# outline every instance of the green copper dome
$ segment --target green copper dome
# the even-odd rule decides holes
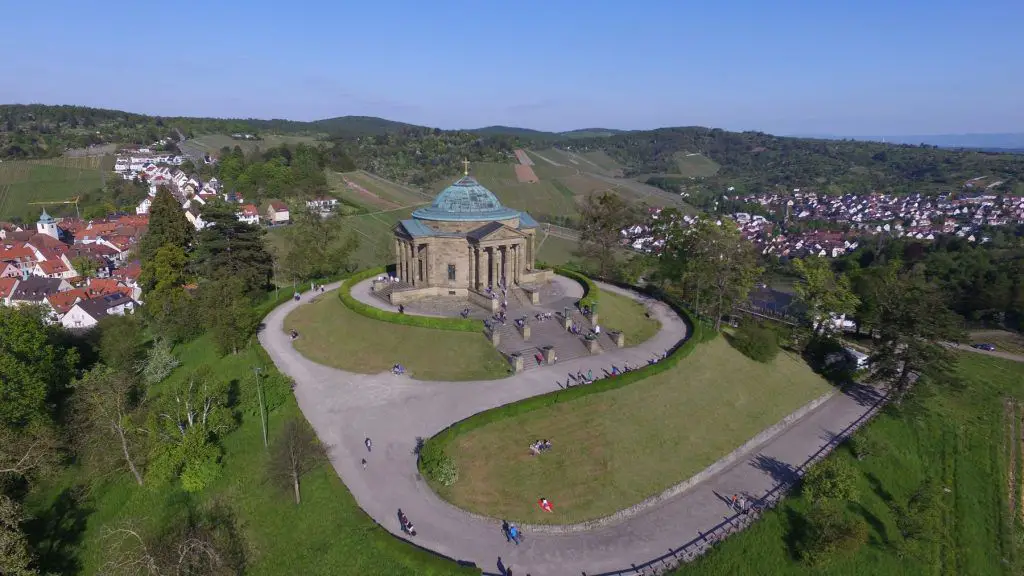
[[[494,194],[470,176],[464,176],[441,192],[429,207],[415,210],[412,215],[414,219],[441,221],[486,221],[511,219],[519,216],[519,211],[502,206]]]

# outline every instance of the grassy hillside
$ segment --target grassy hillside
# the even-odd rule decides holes
[[[844,447],[831,457],[847,461],[856,471],[857,497],[846,507],[868,524],[868,541],[853,554],[833,556],[827,565],[809,566],[796,557],[795,542],[810,506],[805,497],[795,496],[746,531],[727,540],[705,558],[674,573],[680,576],[715,576],[755,574],[831,576],[865,574],[881,576],[962,574],[981,575],[1014,575],[1022,573],[1020,499],[1020,434],[1014,434],[1012,401],[1016,402],[1016,428],[1019,432],[1020,402],[1024,397],[1024,364],[963,352],[957,374],[962,384],[952,387],[935,384],[922,388],[901,407],[889,407],[858,434],[876,445],[873,453],[858,461]],[[920,538],[907,539],[900,528],[905,515],[901,510],[928,479],[939,484],[934,520]]]
[[[129,524],[144,532],[179,528],[182,511],[218,504],[227,508],[235,519],[246,554],[246,574],[272,576],[284,574],[330,574],[449,575],[478,573],[440,559],[392,537],[364,514],[330,465],[321,465],[302,479],[302,505],[296,506],[291,496],[267,481],[268,450],[263,445],[253,383],[253,366],[263,366],[269,373],[264,385],[269,436],[272,442],[279,436],[287,419],[303,417],[286,382],[256,342],[238,354],[220,357],[208,336],[174,350],[183,363],[168,379],[148,392],[153,399],[200,367],[207,367],[215,378],[232,381],[238,385],[237,414],[241,424],[224,438],[223,476],[201,493],[190,494],[175,486],[136,486],[125,473],[115,471],[103,477],[76,467],[29,495],[26,508],[35,518],[26,528],[32,538],[54,538],[49,541],[34,541],[43,572],[57,574],[101,574],[111,541],[106,532]]]
[[[718,173],[720,167],[717,163],[703,155],[698,153],[688,152],[679,152],[675,153],[675,173],[688,178],[711,177]]]
[[[74,207],[69,205],[30,206],[28,202],[63,201],[101,187],[106,176],[105,171],[113,168],[110,157],[65,157],[37,160],[8,160],[0,163],[0,219],[20,218],[24,221],[34,221],[44,207],[53,215],[74,215]]]
[[[238,145],[244,152],[249,153],[257,148],[265,150],[283,145],[292,146],[299,144],[315,145],[319,144],[326,145],[315,135],[284,135],[270,134],[262,135],[259,140],[244,140],[232,138],[229,134],[203,134],[190,139],[186,142],[208,153],[216,152],[225,147],[233,148]]]

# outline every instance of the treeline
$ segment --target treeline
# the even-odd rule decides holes
[[[879,270],[894,264],[906,271],[918,273],[943,293],[943,304],[974,326],[1008,327],[1019,330],[1024,328],[1024,226],[1013,230],[992,230],[987,233],[990,240],[985,243],[971,242],[955,236],[945,235],[930,243],[900,239],[881,238],[836,261],[836,269],[850,278],[861,297],[862,307],[855,312],[858,317],[869,317],[874,307],[869,297]]]
[[[486,136],[464,131],[446,131],[435,129],[413,127],[375,136],[335,138],[334,145],[352,160],[357,167],[374,173],[388,179],[423,186],[462,172],[462,162],[465,158],[472,162],[514,162],[513,150],[525,144],[517,137],[504,135]]]
[[[222,148],[212,172],[222,183],[226,190],[239,192],[249,201],[259,202],[276,198],[281,199],[308,200],[327,191],[328,187],[324,169],[328,167],[340,171],[355,170],[355,164],[341,149],[334,147],[325,149],[301,144],[293,147],[283,145],[263,151],[257,149],[246,155],[239,146]]]
[[[583,151],[600,149],[625,166],[627,175],[654,174],[678,174],[677,153],[702,153],[722,166],[717,176],[703,179],[704,186],[720,192],[731,185],[741,192],[773,191],[804,187],[834,193],[866,193],[874,191],[888,191],[898,193],[923,192],[935,189],[960,189],[967,180],[979,176],[989,176],[1003,181],[1000,190],[1012,190],[1024,177],[1024,156],[1020,155],[941,149],[931,146],[894,145],[875,142],[779,137],[759,132],[736,132],[696,127],[687,127],[618,134],[605,137],[577,139],[556,143],[557,147]],[[671,181],[659,180],[651,184],[662,185]]]

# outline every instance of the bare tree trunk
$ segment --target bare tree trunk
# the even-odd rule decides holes
[[[129,451],[127,439],[123,427],[118,425],[114,427],[120,439],[123,453],[126,462],[130,470],[135,478],[138,485],[143,486],[143,479],[134,463]]]
[[[721,289],[719,289],[718,298],[718,304],[716,309],[715,328],[716,332],[720,331],[721,327],[722,306],[723,294]]]
[[[297,471],[293,471],[292,475],[293,483],[293,487],[295,500],[297,505],[301,504],[301,500],[299,479],[299,475]]]

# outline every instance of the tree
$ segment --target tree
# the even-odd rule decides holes
[[[868,533],[866,523],[860,516],[856,516],[837,502],[831,501],[825,501],[815,504],[807,515],[805,527],[798,544],[801,557],[804,561],[813,566],[819,566],[828,562],[835,553],[850,553],[856,550],[866,542]]]
[[[147,305],[143,309],[144,316],[152,323],[158,334],[173,341],[181,341],[193,335],[197,327],[197,317],[193,300],[184,286],[189,279],[186,273],[187,256],[182,248],[171,243],[159,248],[149,263],[143,270],[143,275],[147,276],[148,290],[145,296]]]
[[[278,260],[278,266],[286,276],[294,281],[303,282],[316,278],[327,277],[348,270],[350,256],[358,246],[358,239],[342,227],[344,220],[339,218],[322,219],[318,214],[307,212],[298,212],[287,234],[287,244]]]
[[[253,309],[251,300],[246,293],[246,287],[240,278],[227,278],[204,286],[204,296],[207,324],[222,354],[236,354],[249,340],[256,331],[260,320]]]
[[[894,394],[894,401],[900,402],[917,375],[927,375],[936,379],[943,379],[953,372],[956,360],[955,356],[945,343],[961,341],[963,337],[960,318],[947,307],[944,296],[934,284],[928,282],[921,274],[913,272],[899,272],[897,264],[891,264],[884,272],[876,285],[873,300],[877,301],[877,309],[871,321],[877,328],[878,342],[870,359],[872,369],[871,380],[889,384]]]
[[[228,385],[214,378],[207,366],[193,372],[186,380],[164,394],[161,398],[156,409],[151,412],[150,425],[155,442],[148,472],[164,482],[178,476],[185,491],[199,492],[219,476],[221,451],[218,443],[220,436],[231,430],[235,424],[228,406]]]
[[[746,321],[735,333],[732,337],[732,343],[735,348],[748,357],[758,362],[769,363],[776,357],[779,351],[778,336],[771,328]]]
[[[0,427],[24,428],[33,425],[48,425],[52,420],[56,398],[62,394],[73,373],[78,360],[78,351],[55,344],[55,334],[43,319],[43,311],[33,307],[18,308],[0,307]]]
[[[618,252],[621,247],[621,231],[637,221],[636,209],[616,194],[607,192],[600,195],[588,195],[580,209],[580,221],[581,225],[580,240],[580,252],[582,256],[592,259],[597,263],[599,276],[606,278],[611,278],[616,269]]]
[[[60,443],[52,426],[35,424],[29,427],[17,429],[4,425],[0,425],[0,480],[6,476],[25,477],[50,468],[58,459],[60,451]]]
[[[199,276],[210,281],[233,279],[240,280],[246,292],[252,294],[265,290],[269,285],[273,269],[271,256],[266,250],[262,229],[238,220],[232,207],[223,202],[209,202],[203,212],[203,218],[211,224],[196,234],[196,248],[192,256]]]
[[[158,339],[148,351],[142,371],[142,378],[145,385],[153,385],[161,382],[167,378],[180,363],[173,353],[170,345],[166,339]]]
[[[842,501],[855,499],[857,494],[856,472],[846,461],[838,458],[829,458],[811,467],[803,479],[802,491],[812,501],[833,500]]]
[[[699,313],[715,318],[715,330],[720,330],[722,316],[731,310],[739,301],[745,301],[763,270],[758,264],[757,256],[751,244],[743,239],[734,223],[730,220],[714,221],[708,218],[701,218],[691,226],[680,230],[671,225],[665,236],[665,247],[661,257],[665,261],[659,265],[662,274],[672,278],[682,291],[686,300],[692,304]]]
[[[282,434],[276,439],[272,448],[272,455],[268,465],[268,476],[283,489],[292,490],[296,505],[301,503],[300,481],[303,476],[328,458],[326,449],[306,422],[298,418],[292,418],[286,422]]]
[[[95,259],[85,256],[76,256],[71,259],[72,268],[79,274],[77,275],[87,278],[91,278],[95,277],[99,269],[100,265]]]
[[[75,399],[79,403],[78,415],[90,447],[111,447],[111,442],[118,448],[125,464],[139,486],[143,484],[143,478],[136,464],[136,439],[143,429],[135,424],[134,417],[142,396],[133,373],[120,372],[102,364],[98,364],[75,383]]]
[[[102,318],[97,327],[100,333],[99,346],[100,359],[113,370],[134,376],[142,370],[146,353],[144,343],[144,336],[139,319],[135,316],[121,315],[113,315]]]
[[[168,528],[155,533],[141,529],[138,522],[129,521],[104,531],[103,536],[105,561],[100,573],[110,576],[234,576],[246,573],[246,549],[235,517],[228,508],[219,502],[214,503],[198,510],[191,507],[167,524]]]
[[[34,560],[26,537],[20,526],[26,519],[18,502],[5,495],[0,494],[0,574],[12,576],[35,576],[39,573],[31,567]]]
[[[847,276],[834,273],[827,259],[814,256],[795,260],[791,263],[800,278],[795,286],[797,297],[805,306],[816,335],[831,335],[836,328],[836,324],[830,320],[834,317],[844,317],[855,314],[860,301],[851,288],[850,280]]]
[[[182,209],[181,205],[167,189],[162,187],[158,190],[150,208],[148,228],[146,233],[141,239],[139,245],[139,255],[142,262],[143,268],[152,260],[158,250],[166,245],[171,245],[186,251],[192,243],[194,228],[187,220]]]

